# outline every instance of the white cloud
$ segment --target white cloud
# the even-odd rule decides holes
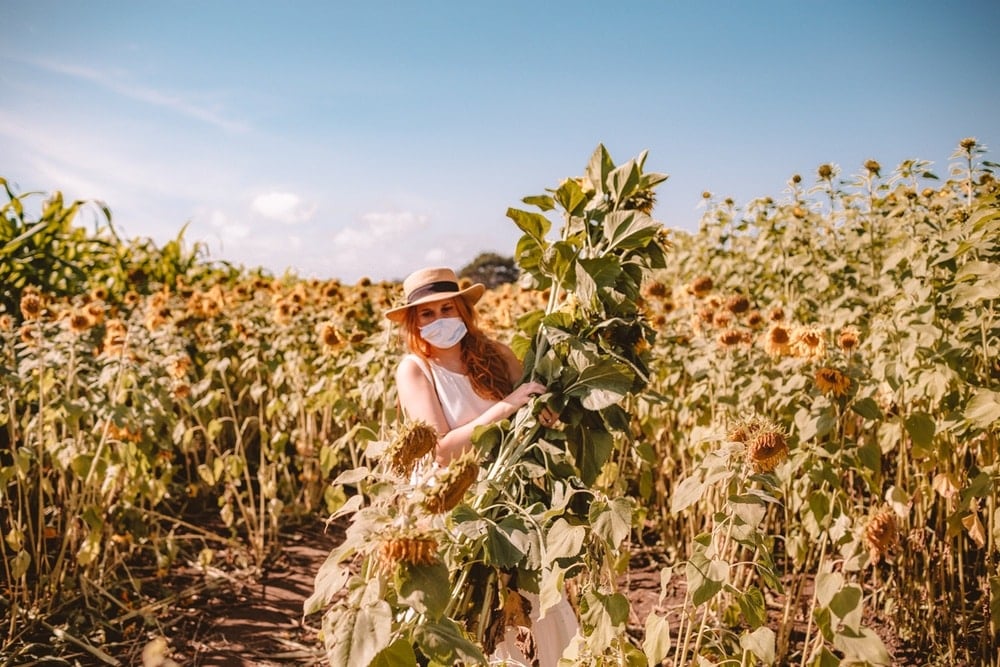
[[[256,196],[251,205],[252,210],[265,218],[282,222],[286,224],[294,224],[308,220],[313,216],[316,210],[316,205],[306,207],[297,194],[286,192],[270,192]]]
[[[369,249],[377,245],[382,246],[387,242],[397,243],[402,247],[412,246],[414,239],[410,237],[410,233],[425,229],[428,225],[428,216],[408,211],[406,212],[371,212],[363,215],[360,224],[343,229],[334,236],[333,243],[341,250],[345,251]]]

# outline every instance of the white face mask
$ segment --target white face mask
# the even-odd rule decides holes
[[[459,316],[450,318],[440,318],[420,328],[421,337],[427,342],[440,349],[450,348],[460,342],[467,332],[467,328],[463,320]]]

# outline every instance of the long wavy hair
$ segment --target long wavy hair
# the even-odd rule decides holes
[[[451,298],[456,310],[465,323],[468,331],[460,343],[462,360],[466,368],[473,390],[480,396],[487,399],[499,400],[510,393],[513,388],[513,381],[509,378],[507,364],[497,344],[478,327],[475,311],[461,298]],[[417,308],[409,308],[403,321],[403,335],[409,350],[425,359],[430,359],[432,346],[421,338],[419,331]]]

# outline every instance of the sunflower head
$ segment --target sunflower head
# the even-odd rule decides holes
[[[841,330],[838,336],[837,343],[838,347],[845,352],[849,353],[856,350],[860,342],[860,335],[857,329],[851,325]]]
[[[784,433],[775,425],[766,421],[761,423],[759,427],[747,442],[745,458],[748,464],[755,473],[762,473],[771,472],[788,457],[788,446]]]
[[[391,443],[388,453],[391,467],[397,473],[405,476],[411,473],[418,460],[434,450],[439,437],[437,431],[424,421],[414,421],[406,424]]]
[[[845,395],[850,387],[850,380],[844,373],[837,369],[829,367],[821,367],[815,373],[815,383],[822,393],[840,397]]]
[[[478,478],[480,467],[477,452],[470,450],[453,460],[445,470],[437,475],[434,485],[427,489],[423,503],[425,509],[433,514],[442,514],[448,512],[461,502],[470,488]]]
[[[438,560],[438,539],[431,533],[408,530],[393,532],[377,546],[379,564],[386,572],[391,572],[398,564],[419,565],[432,565]]]
[[[873,515],[865,527],[865,539],[872,561],[877,562],[883,557],[889,554],[899,541],[898,527],[895,514],[890,508],[883,508]]]
[[[38,293],[31,291],[25,291],[21,297],[20,302],[20,310],[22,315],[25,320],[33,320],[38,319],[42,311],[43,305],[42,299]]]

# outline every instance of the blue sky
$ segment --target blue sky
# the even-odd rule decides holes
[[[583,169],[598,142],[620,163],[648,149],[647,170],[668,173],[654,215],[669,227],[696,230],[704,190],[740,203],[765,195],[781,200],[789,176],[799,172],[811,183],[817,166],[829,161],[851,176],[871,157],[887,171],[908,157],[930,160],[942,178],[959,139],[972,135],[992,149],[1000,148],[1000,86],[994,42],[1000,28],[1000,2],[597,2],[579,1],[423,2],[90,1],[0,0],[5,36],[0,42],[0,174],[22,191],[61,191],[66,198],[104,200],[122,234],[169,241],[187,224],[186,240],[206,244],[210,258],[309,277],[394,279],[428,263],[460,267],[485,250],[511,255],[519,233],[504,211]]]

